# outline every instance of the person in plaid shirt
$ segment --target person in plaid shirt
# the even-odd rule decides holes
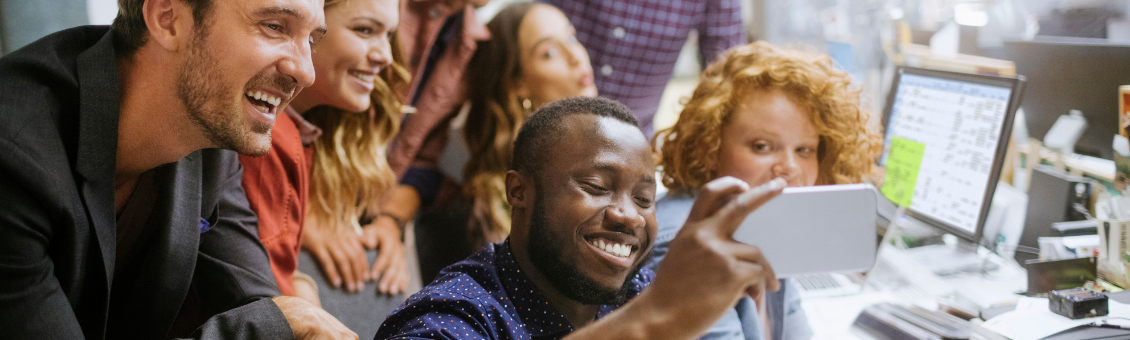
[[[540,0],[560,8],[576,27],[578,40],[587,48],[594,69],[595,83],[601,96],[619,101],[627,105],[640,122],[640,126],[649,138],[653,133],[653,118],[658,108],[661,96],[672,74],[676,60],[692,29],[697,30],[699,38],[699,53],[703,65],[710,64],[717,55],[731,47],[747,43],[742,24],[739,0]]]

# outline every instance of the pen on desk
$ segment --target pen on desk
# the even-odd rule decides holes
[[[1130,327],[1126,327],[1121,325],[1108,323],[1104,320],[1105,321],[1100,321],[1089,324],[1088,326],[1104,328],[1120,329],[1125,330],[1130,330]]]

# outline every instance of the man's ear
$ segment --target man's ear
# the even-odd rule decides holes
[[[533,187],[530,179],[514,170],[509,170],[505,177],[505,191],[507,200],[511,207],[516,209],[529,207],[532,203],[532,194],[529,190]]]
[[[146,0],[143,4],[142,12],[149,34],[149,42],[153,43],[168,51],[177,51],[183,47],[192,36],[195,28],[191,8],[181,0]]]

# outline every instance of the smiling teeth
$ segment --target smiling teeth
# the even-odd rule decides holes
[[[603,239],[599,239],[591,242],[591,244],[609,254],[617,257],[626,258],[630,255],[632,251],[632,247],[628,245],[624,244],[619,244],[615,243],[607,242]]]
[[[276,97],[266,93],[262,93],[261,91],[248,91],[246,94],[247,97],[266,102],[274,106],[278,106],[281,102],[281,98]]]
[[[367,83],[371,83],[375,81],[375,76],[370,74],[364,74],[357,72],[349,72],[349,74]]]

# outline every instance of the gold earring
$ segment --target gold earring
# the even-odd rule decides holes
[[[532,104],[531,100],[527,98],[522,100],[522,105],[524,109],[529,110],[531,109],[532,105]]]

